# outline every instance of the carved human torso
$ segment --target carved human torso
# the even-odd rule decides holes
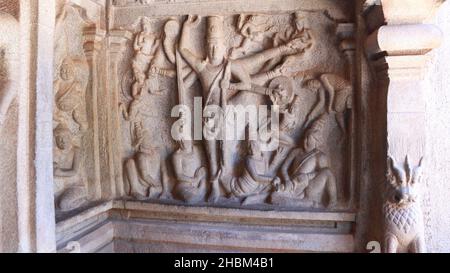
[[[54,154],[54,161],[56,166],[61,169],[71,169],[73,165],[75,157],[75,151],[72,147],[72,149],[63,150],[56,148],[55,147]]]
[[[176,156],[179,158],[180,162],[181,172],[186,176],[190,177],[194,177],[197,171],[202,165],[201,155],[200,151],[198,147],[194,145],[191,152],[185,151],[180,152],[180,151],[176,152]]]
[[[225,64],[222,64],[215,66],[211,64],[206,61],[202,62],[202,68],[199,72],[199,76],[201,84],[203,89],[204,103],[206,105],[220,105],[221,90],[219,85],[224,70]]]
[[[136,162],[139,173],[142,179],[147,183],[154,184],[155,179],[159,178],[160,161],[160,157],[157,149],[153,148],[141,148],[139,152],[136,156]]]

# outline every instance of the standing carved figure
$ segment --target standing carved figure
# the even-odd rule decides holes
[[[133,196],[139,199],[144,199],[148,197],[156,197],[161,194],[163,189],[160,181],[161,175],[161,159],[160,152],[158,147],[154,147],[152,139],[147,130],[143,129],[141,124],[135,124],[136,128],[136,142],[134,143],[137,150],[136,154],[125,162],[124,175],[127,190],[129,195]]]
[[[384,220],[384,253],[391,253],[404,252],[421,253],[426,252],[424,237],[423,215],[418,198],[418,190],[417,183],[419,183],[421,172],[422,158],[417,166],[412,168],[407,156],[403,165],[399,165],[393,158],[389,157],[388,164],[387,181],[385,195],[385,202],[383,206]]]

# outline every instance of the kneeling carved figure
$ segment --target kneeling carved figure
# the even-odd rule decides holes
[[[307,131],[303,141],[303,148],[297,148],[292,150],[281,168],[281,171],[284,182],[271,196],[271,200],[273,204],[279,204],[291,206],[321,207],[324,193],[328,194],[328,207],[332,208],[337,205],[337,200],[336,179],[329,167],[328,157],[318,148],[319,144],[319,130],[313,126]]]

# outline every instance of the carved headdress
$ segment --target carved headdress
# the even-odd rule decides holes
[[[223,40],[224,38],[224,22],[223,17],[219,16],[209,16],[207,19],[207,39],[208,41],[217,40]]]
[[[70,129],[65,125],[66,124],[61,123],[54,129],[54,136],[63,136],[68,138],[72,138],[72,133]]]

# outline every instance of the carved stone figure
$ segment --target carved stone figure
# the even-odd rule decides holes
[[[272,203],[279,204],[288,203],[304,206],[321,207],[323,204],[323,195],[327,193],[328,199],[328,207],[335,207],[337,203],[336,180],[334,174],[330,171],[328,157],[319,149],[320,141],[320,131],[322,120],[318,119],[307,131],[303,139],[303,147],[292,150],[281,168],[281,172],[284,184],[275,192],[271,195]]]
[[[142,91],[146,79],[146,75],[151,63],[158,48],[160,44],[160,41],[154,33],[152,33],[150,22],[146,19],[142,19],[142,31],[139,33],[137,35],[134,42],[134,46],[135,56],[132,63],[132,66],[135,82],[132,87],[132,97],[135,98],[139,97]]]
[[[270,26],[268,22],[268,17],[263,15],[251,15],[241,14],[239,17],[237,27],[238,25],[239,33],[244,37],[239,47],[233,48],[230,57],[232,59],[234,59],[251,54],[261,50],[264,39],[268,34],[269,29],[270,31]]]
[[[74,146],[72,132],[63,124],[59,124],[54,130],[55,147],[54,154],[54,171],[56,203],[56,208],[62,211],[68,211],[80,207],[87,202],[86,196],[87,196],[86,190],[80,170],[82,155],[78,146]]]
[[[123,104],[119,105],[126,121],[135,120],[140,108],[145,100],[151,98],[146,94],[161,95],[163,91],[160,87],[161,77],[172,78],[176,78],[175,61],[177,40],[180,30],[179,22],[173,19],[168,20],[164,26],[164,34],[162,40],[155,33],[151,32],[151,26],[149,20],[144,18],[141,22],[143,30],[136,35],[134,44],[135,56],[132,63],[133,72],[135,81],[132,86],[131,94],[133,99],[126,110]]]
[[[7,112],[15,96],[15,92],[11,87],[11,80],[9,74],[8,68],[6,64],[7,61],[5,51],[4,49],[0,48],[0,126],[2,125],[6,117]]]
[[[136,147],[137,151],[133,158],[128,159],[125,163],[124,172],[124,179],[127,186],[126,188],[129,190],[128,194],[136,198],[141,199],[157,197],[161,194],[163,189],[160,181],[162,168],[161,167],[161,158],[159,148],[154,146],[154,144],[147,130],[142,128],[142,124],[138,123],[136,126],[136,141],[133,145]]]
[[[389,157],[386,189],[385,194],[385,202],[383,207],[384,219],[384,252],[388,253],[405,252],[421,253],[426,251],[424,236],[423,217],[422,212],[418,198],[419,191],[417,185],[420,181],[421,174],[422,158],[418,166],[412,167],[407,156],[403,164],[399,164],[391,157]]]
[[[174,195],[187,203],[195,203],[205,201],[206,195],[208,190],[207,179],[208,172],[205,166],[202,153],[199,147],[193,144],[191,140],[181,140],[179,143],[179,148],[172,156],[172,162],[175,173],[177,179],[177,183],[174,188]]]
[[[276,48],[270,49],[245,57],[235,60],[226,60],[226,53],[223,26],[223,18],[218,16],[211,16],[207,18],[207,56],[205,60],[190,51],[188,44],[191,30],[201,22],[200,17],[189,16],[184,25],[180,43],[180,53],[185,60],[197,74],[200,80],[203,89],[204,105],[206,106],[210,105],[223,106],[227,105],[227,98],[230,94],[229,90],[238,90],[253,91],[265,94],[267,89],[252,86],[251,72],[255,67],[264,63],[276,57],[296,53],[299,49],[304,47],[302,41],[298,40],[289,41],[287,44]],[[210,177],[215,177],[224,161],[220,154],[223,156],[223,151],[220,151],[220,144],[216,139],[222,134],[221,125],[208,126],[211,140],[205,140],[205,146],[209,162]],[[217,200],[219,194],[215,191],[218,187],[214,184],[210,199],[213,201]],[[205,119],[205,124],[211,124],[211,117]],[[212,183],[218,183],[218,181],[212,181]],[[230,82],[233,77],[234,82]]]
[[[65,122],[64,117],[60,116],[60,112],[69,114],[79,126],[81,131],[86,131],[88,127],[86,112],[83,100],[85,95],[85,90],[86,88],[83,84],[77,77],[76,67],[74,61],[70,57],[66,57],[60,67],[59,74],[59,78],[54,82],[55,94],[55,111],[56,109],[55,118],[57,122]]]
[[[325,89],[328,93],[329,101],[327,105],[327,109],[328,113],[335,115],[337,122],[342,132],[346,133],[345,115],[346,111],[352,108],[352,87],[350,83],[346,80],[334,74],[323,74],[320,78],[323,85]]]
[[[240,177],[234,178],[231,182],[231,191],[232,195],[239,198],[243,198],[242,204],[264,203],[275,185],[279,185],[280,180],[276,175],[276,164],[269,164],[269,158],[264,156],[257,141],[249,141],[248,150],[249,153],[246,159],[244,171]]]
[[[306,50],[312,48],[314,45],[314,37],[313,32],[309,26],[308,17],[308,12],[302,11],[297,11],[294,15],[294,21],[293,25],[287,26],[284,31],[277,33],[274,38],[274,46],[278,46],[292,40],[300,40],[304,43],[305,47],[297,53],[305,53]],[[293,65],[296,60],[288,56],[283,60],[280,58],[275,59],[267,65],[267,69],[272,69],[278,62],[283,61],[279,68],[285,73],[283,74],[295,72],[296,71],[292,71],[291,66],[296,67]]]

